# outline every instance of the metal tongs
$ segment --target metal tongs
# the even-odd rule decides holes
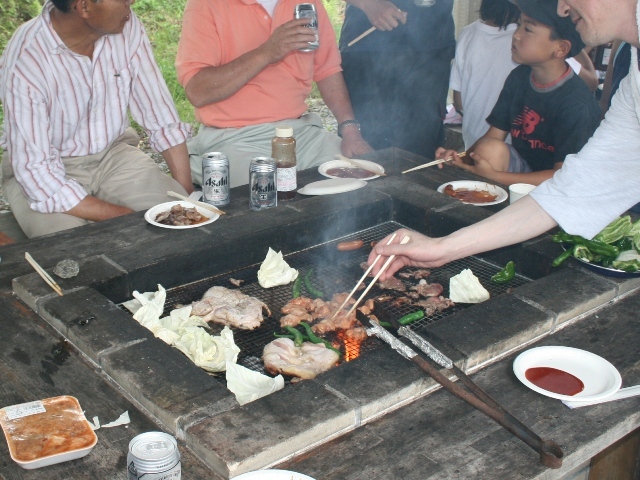
[[[524,442],[539,454],[541,463],[547,467],[556,469],[562,466],[563,453],[559,445],[553,441],[543,439],[506,410],[477,385],[459,368],[449,358],[420,336],[407,327],[401,325],[393,318],[388,319],[399,336],[406,338],[438,365],[452,370],[455,375],[468,390],[448,378],[415,351],[376,322],[357,310],[356,312],[358,320],[365,325],[366,332],[370,336],[374,335],[382,340],[403,356],[414,363],[440,384],[449,392],[468,403],[488,416]]]

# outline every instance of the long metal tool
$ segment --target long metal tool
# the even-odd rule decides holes
[[[524,442],[539,454],[541,463],[547,467],[556,469],[562,466],[563,451],[558,444],[550,440],[543,439],[502,407],[477,385],[445,355],[428,342],[407,328],[400,326],[396,320],[391,320],[392,325],[398,329],[398,334],[407,338],[435,362],[444,367],[451,369],[460,380],[470,391],[450,380],[415,351],[377,323],[357,310],[357,319],[364,324],[368,335],[375,335],[416,365],[424,371],[440,384],[449,392],[468,403],[491,418]]]

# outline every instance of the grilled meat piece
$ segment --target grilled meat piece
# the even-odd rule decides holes
[[[406,291],[406,287],[403,282],[399,279],[395,277],[391,277],[384,281],[378,280],[377,285],[379,288],[404,292]]]
[[[375,298],[375,301],[379,303],[384,303],[389,301],[393,299],[394,298],[392,295],[388,294],[384,294]]]
[[[417,292],[424,297],[429,297],[438,296],[444,291],[443,286],[437,283],[433,283],[429,284],[424,280],[420,280],[419,284],[410,288]]]
[[[412,299],[408,297],[397,297],[388,304],[392,307],[399,307],[405,305],[412,304]]]
[[[367,333],[363,327],[355,327],[345,331],[344,336],[346,340],[354,342],[361,342],[367,338]]]
[[[310,323],[313,319],[312,315],[309,314],[306,310],[300,309],[296,309],[290,313],[281,317],[280,322],[281,327],[290,326],[295,327],[302,322]]]
[[[270,316],[271,313],[267,306],[257,298],[246,295],[240,291],[235,289],[233,290],[218,286],[214,286],[205,292],[203,299],[192,304],[192,315],[200,316],[207,322],[212,322],[248,330],[251,330],[259,327],[263,320],[262,309],[265,308]]]
[[[156,215],[155,221],[158,223],[174,226],[185,226],[200,223],[206,220],[207,218],[199,213],[195,208],[184,207],[178,204],[171,207],[170,211],[162,212]]]
[[[285,338],[279,338],[266,345],[263,351],[263,359],[266,370],[270,373],[275,375],[280,373],[305,379],[313,379],[319,374],[335,366],[339,359],[339,355],[334,351],[325,347],[324,344],[315,344],[307,342],[303,343],[301,347],[296,347],[291,339]]]
[[[434,296],[414,303],[414,305],[423,308],[425,313],[425,316],[429,316],[442,311],[455,305],[455,303],[448,298],[441,296]]]
[[[287,314],[291,313],[294,309],[298,309],[309,310],[314,300],[310,298],[301,296],[293,299],[283,306],[281,310],[282,313]]]
[[[239,279],[230,278],[229,280],[231,284],[237,287],[240,287],[244,282],[245,284],[245,280]]]

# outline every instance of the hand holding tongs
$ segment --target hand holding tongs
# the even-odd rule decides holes
[[[408,339],[432,360],[442,366],[451,369],[460,380],[470,391],[450,380],[411,348],[361,312],[356,310],[358,320],[365,325],[368,336],[374,335],[381,339],[406,358],[410,360],[429,375],[451,393],[487,415],[539,453],[542,465],[552,468],[560,468],[562,464],[563,452],[558,444],[550,440],[544,440],[502,407],[477,385],[445,355],[428,342],[405,326],[401,326],[395,319],[389,319],[393,327],[399,335]]]

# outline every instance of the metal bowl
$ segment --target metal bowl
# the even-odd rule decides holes
[[[606,267],[592,263],[582,259],[578,259],[573,256],[571,256],[572,259],[581,263],[587,268],[593,271],[601,274],[607,276],[621,278],[627,278],[640,277],[640,271],[636,272],[628,272],[610,267]],[[573,247],[567,244],[561,244],[561,247],[565,250]]]

